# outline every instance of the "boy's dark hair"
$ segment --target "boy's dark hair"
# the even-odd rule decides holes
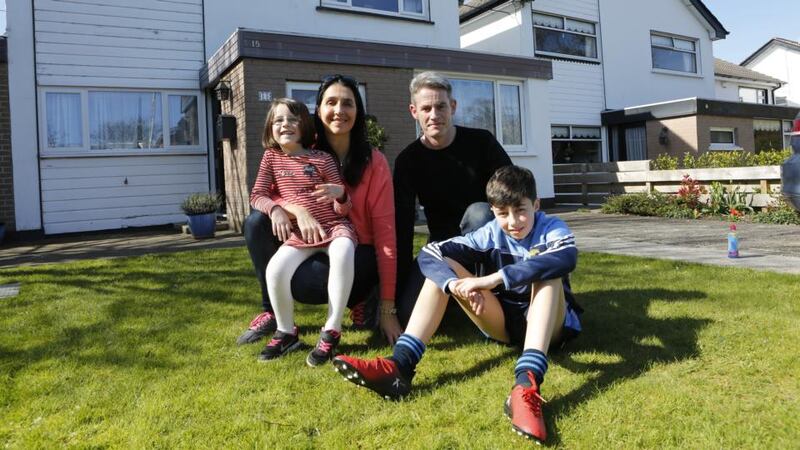
[[[493,206],[497,207],[514,206],[521,204],[525,198],[535,201],[537,197],[536,185],[533,173],[529,170],[523,167],[512,165],[499,168],[493,175],[487,183],[486,192],[488,202]]]
[[[279,149],[280,147],[273,137],[272,128],[276,109],[280,105],[285,105],[291,113],[299,119],[298,128],[300,135],[300,144],[305,148],[309,148],[314,144],[315,138],[315,129],[314,122],[305,104],[290,98],[279,98],[272,101],[265,122],[264,131],[262,137],[262,144],[265,148],[272,148]]]

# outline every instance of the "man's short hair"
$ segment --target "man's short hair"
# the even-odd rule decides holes
[[[525,198],[535,201],[537,197],[536,185],[533,173],[529,170],[523,167],[512,165],[499,168],[493,175],[488,182],[486,188],[487,201],[493,206],[498,207],[515,206],[521,204]]]
[[[447,93],[449,98],[452,99],[452,86],[448,80],[442,75],[436,72],[428,71],[416,75],[412,80],[409,86],[411,101],[413,104],[415,94],[424,88],[440,90],[445,90]]]

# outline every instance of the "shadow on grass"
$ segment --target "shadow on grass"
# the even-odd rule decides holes
[[[691,317],[677,317],[655,318],[648,315],[648,309],[652,301],[691,301],[706,298],[705,293],[699,291],[656,289],[627,289],[582,292],[577,297],[586,310],[582,318],[584,332],[574,341],[567,344],[565,349],[550,353],[551,361],[575,373],[592,373],[592,380],[564,396],[552,399],[546,407],[548,426],[550,431],[549,444],[558,445],[560,441],[555,424],[560,417],[569,415],[574,409],[614,384],[638,377],[656,363],[677,363],[700,356],[697,345],[698,333],[710,323],[710,319]],[[615,362],[582,362],[576,359],[581,353],[615,355]]]

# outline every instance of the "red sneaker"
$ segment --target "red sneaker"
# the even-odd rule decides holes
[[[397,364],[391,359],[378,358],[367,360],[340,355],[334,358],[333,363],[336,371],[348,380],[357,385],[366,387],[387,399],[398,399],[404,397],[410,392],[411,380],[407,379],[398,369]]]
[[[539,443],[543,443],[547,437],[546,428],[542,412],[542,405],[545,401],[540,395],[539,389],[535,379],[532,373],[529,370],[527,374],[531,384],[530,388],[519,384],[514,386],[505,404],[505,413],[512,423],[512,430],[518,434],[527,438],[533,439]]]

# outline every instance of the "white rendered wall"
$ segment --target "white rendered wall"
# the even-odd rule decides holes
[[[220,1],[204,1],[206,23],[206,53],[211,56],[238,27],[270,32],[389,43],[451,48],[459,48],[458,6],[456,1],[424,0],[428,2],[431,23],[352,13],[345,11],[318,10],[320,0],[265,1],[261,0],[232,0]]]
[[[718,100],[729,101],[733,101],[735,102],[739,101],[739,96],[738,89],[739,85],[731,81],[725,80],[726,81],[719,80],[715,80],[715,98]]]
[[[711,31],[690,9],[683,0],[636,1],[624,0],[601,0],[600,5],[600,16],[602,21],[603,65],[605,73],[606,101],[609,110],[675,99],[692,97],[713,98],[715,94],[714,62],[710,35]],[[653,70],[650,35],[651,30],[698,39],[697,74],[683,74],[663,73]]]
[[[32,0],[15,0],[7,4],[8,34],[9,103],[10,111],[12,160],[14,189],[14,199],[16,226],[17,231],[36,230],[41,229],[39,184],[37,131],[35,75],[33,41],[33,31],[30,26],[32,22]]]
[[[514,164],[523,166],[533,171],[536,181],[539,198],[555,198],[554,188],[549,116],[550,112],[549,101],[549,84],[548,80],[528,79],[526,83],[526,148],[524,152],[508,152]]]
[[[782,46],[773,44],[767,49],[757,58],[746,65],[745,67],[774,77],[787,83],[779,89],[775,91],[775,97],[786,97],[790,106],[800,106],[800,52],[788,49]]]
[[[507,3],[491,11],[481,15],[460,26],[460,44],[462,48],[471,50],[531,57],[533,56],[532,18],[528,3],[521,8],[515,7],[513,3]]]

